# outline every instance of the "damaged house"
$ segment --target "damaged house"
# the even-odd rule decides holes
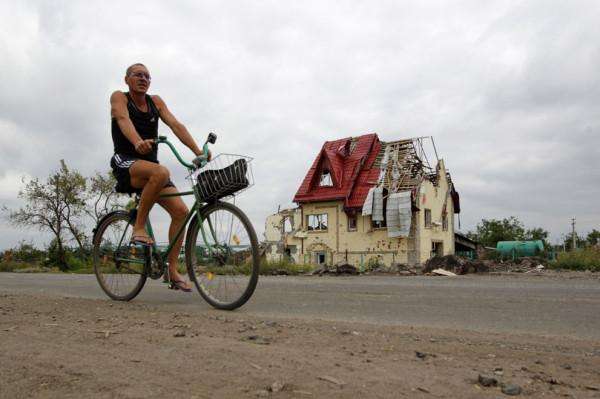
[[[267,259],[273,261],[288,259],[294,262],[331,265],[343,262],[353,265],[362,270],[367,266],[400,264],[415,265],[423,263],[431,257],[453,254],[455,250],[454,215],[460,212],[459,197],[442,159],[438,159],[432,138],[417,138],[386,142],[381,142],[375,133],[325,142],[293,198],[298,208],[281,210],[267,219],[265,233]],[[436,153],[431,165],[423,146],[427,139]]]

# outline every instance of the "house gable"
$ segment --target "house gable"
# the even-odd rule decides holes
[[[353,203],[361,203],[355,207],[362,206],[369,188],[375,185],[377,180],[378,170],[372,170],[373,165],[381,146],[377,134],[368,134],[354,138],[346,138],[333,141],[325,142],[303,181],[294,198],[294,202],[301,203],[334,200],[344,200],[344,207],[349,208],[351,199]],[[325,169],[329,171],[333,182],[332,186],[320,186],[321,177]],[[370,178],[375,175],[375,179]]]

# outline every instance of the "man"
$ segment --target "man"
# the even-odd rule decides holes
[[[142,63],[136,63],[127,68],[125,78],[129,91],[125,93],[116,90],[111,96],[112,135],[114,146],[114,154],[111,160],[111,166],[117,181],[117,190],[123,192],[134,192],[141,193],[136,219],[131,240],[135,243],[147,245],[153,242],[144,229],[151,207],[157,203],[167,211],[172,219],[169,230],[169,239],[172,240],[186,217],[188,209],[181,197],[158,198],[160,194],[177,193],[177,189],[171,181],[168,169],[158,163],[157,154],[157,147],[154,141],[158,136],[158,119],[160,118],[187,147],[197,156],[203,153],[183,124],[176,119],[159,96],[147,94],[151,79],[148,69]],[[191,291],[190,286],[177,271],[178,258],[183,238],[182,234],[168,256],[170,282],[177,288],[187,292]]]

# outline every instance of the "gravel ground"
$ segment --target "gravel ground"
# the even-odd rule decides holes
[[[267,397],[290,398],[432,398],[437,397],[496,398],[520,391],[519,396],[544,397],[600,398],[600,341],[582,339],[428,328],[285,318],[266,319],[239,313],[228,313],[207,309],[186,313],[157,305],[55,296],[0,293],[0,398],[134,398],[165,397],[198,398]]]

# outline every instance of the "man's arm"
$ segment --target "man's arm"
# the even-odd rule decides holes
[[[121,91],[116,91],[110,96],[111,110],[111,116],[115,118],[121,130],[125,136],[134,146],[137,152],[144,154],[149,153],[152,149],[151,140],[143,140],[138,133],[130,119],[128,110],[127,109],[127,98]]]
[[[188,147],[196,156],[203,155],[203,151],[198,147],[195,141],[184,125],[177,120],[167,107],[165,103],[158,95],[151,96],[158,109],[161,118],[165,124],[169,127],[182,143]]]

